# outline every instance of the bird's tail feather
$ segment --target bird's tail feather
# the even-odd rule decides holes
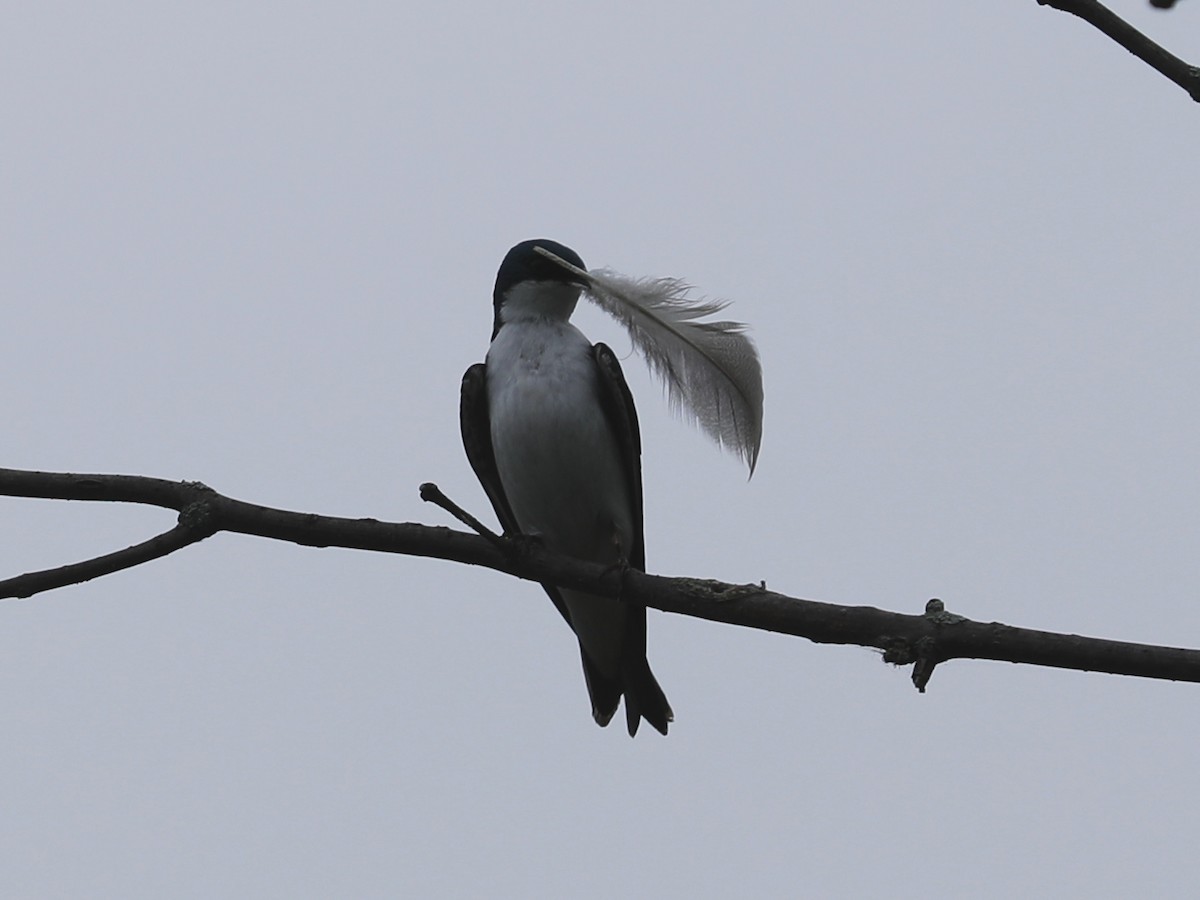
[[[620,683],[606,677],[589,658],[581,645],[580,649],[586,683],[592,706],[593,719],[602,727],[607,726],[615,713],[620,701],[622,691]]]
[[[673,719],[673,712],[662,690],[650,669],[648,662],[644,656],[637,660],[630,661],[622,667],[622,678],[625,697],[626,714],[628,731],[631,737],[635,736],[642,717],[664,737],[668,731],[668,725]]]
[[[602,727],[607,726],[613,717],[624,693],[628,732],[631,737],[636,735],[640,722],[643,718],[662,734],[667,735],[668,725],[673,719],[673,713],[645,658],[626,662],[622,667],[619,682],[604,675],[581,649],[581,656],[594,719]]]

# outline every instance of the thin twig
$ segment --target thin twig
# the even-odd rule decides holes
[[[0,581],[0,599],[14,598],[23,599],[42,592],[84,582],[136,566],[167,555],[206,537],[205,533],[184,525],[177,526],[146,541],[102,556],[52,569],[27,573]]]
[[[435,483],[427,482],[420,485],[419,494],[423,501],[433,503],[473,530],[499,547],[506,547],[504,538],[484,526],[478,519],[458,505],[443,493]]]

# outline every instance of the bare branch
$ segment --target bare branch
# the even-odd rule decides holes
[[[1089,23],[1182,88],[1196,101],[1200,103],[1200,69],[1178,58],[1133,27],[1096,0],[1036,0],[1039,4],[1072,14]]]
[[[180,526],[147,542],[96,560],[0,582],[0,597],[25,596],[106,573],[88,568],[108,559],[111,572],[128,565],[111,566],[111,558],[139,551],[151,560],[192,542],[219,531],[243,533],[315,547],[339,547],[437,558],[483,566],[528,580],[548,583],[641,604],[663,611],[802,637],[820,643],[855,645],[880,649],[886,662],[914,665],[913,681],[922,691],[936,665],[954,659],[984,659],[1200,683],[1200,651],[1127,643],[978,622],[946,612],[940,601],[930,601],[924,615],[907,615],[865,606],[844,606],[794,598],[754,585],[739,585],[704,579],[664,577],[576,560],[550,553],[533,543],[471,534],[439,527],[314,515],[270,508],[228,498],[197,482],[176,482],[139,476],[85,475],[0,469],[0,495],[30,497],[144,503],[181,511]],[[422,494],[431,496],[436,486],[423,486]]]
[[[142,564],[169,554],[206,537],[206,533],[184,525],[179,526],[143,542],[106,555],[48,570],[35,571],[0,581],[0,598],[26,598],[38,593],[83,582]]]

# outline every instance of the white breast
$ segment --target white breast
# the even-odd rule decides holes
[[[506,323],[492,343],[487,359],[492,441],[501,481],[522,531],[541,536],[549,548],[600,562],[612,562],[630,547],[633,533],[632,513],[619,447],[600,406],[595,365],[589,340],[570,323],[543,319]]]

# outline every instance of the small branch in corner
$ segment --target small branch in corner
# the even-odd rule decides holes
[[[1087,22],[1186,91],[1194,101],[1200,102],[1200,68],[1191,65],[1171,53],[1138,30],[1096,0],[1037,0],[1038,4],[1071,14]],[[1151,3],[1163,9],[1161,1]]]

